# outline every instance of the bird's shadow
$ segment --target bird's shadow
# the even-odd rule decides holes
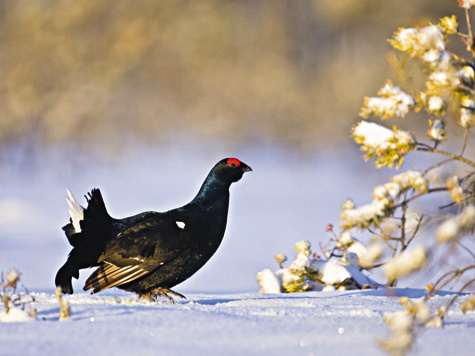
[[[202,305],[215,306],[221,304],[225,304],[231,302],[242,300],[243,299],[235,298],[231,298],[227,299],[200,299],[202,300],[197,299],[188,301],[184,301],[183,304],[197,304]]]

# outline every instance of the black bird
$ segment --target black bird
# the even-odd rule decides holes
[[[79,278],[79,269],[98,266],[85,283],[84,290],[92,290],[93,294],[111,287],[115,287],[136,293],[140,296],[152,300],[161,295],[173,301],[169,294],[185,297],[169,289],[189,278],[200,269],[217,250],[224,236],[227,220],[229,201],[229,189],[231,184],[240,180],[245,172],[252,171],[250,167],[236,158],[226,158],[217,163],[209,173],[195,198],[185,206],[165,212],[146,212],[123,219],[114,219],[107,212],[100,190],[95,188],[86,197],[88,205],[86,209],[80,206],[69,191],[67,200],[70,205],[71,222],[63,227],[69,242],[73,247],[66,262],[57,272],[55,284],[61,288],[63,293],[73,294],[73,290],[71,281],[72,277]]]

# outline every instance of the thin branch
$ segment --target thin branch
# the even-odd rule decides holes
[[[434,148],[422,143],[417,143],[418,147],[415,148],[415,150],[423,152],[427,152],[436,153],[447,156],[453,159],[464,163],[475,169],[475,162],[469,160],[464,157],[457,155],[454,154],[450,152]]]
[[[421,215],[419,219],[417,219],[417,224],[411,237],[407,242],[406,246],[407,246],[413,241],[417,234],[421,226],[424,215]]]
[[[456,159],[452,157],[451,157],[447,159],[439,162],[428,168],[422,173],[423,176],[427,175],[430,171],[439,167],[445,164],[454,160]],[[468,139],[469,130],[467,127],[464,131],[464,135],[463,144],[460,152],[458,156],[462,157],[465,151],[467,145]],[[430,146],[424,144],[418,143],[420,145],[431,150]],[[423,148],[422,151],[426,151]],[[475,92],[474,90],[474,94],[475,96]]]
[[[463,145],[460,153],[459,156],[462,156],[466,148],[468,139],[469,128],[465,128],[464,135]]]
[[[453,202],[439,207],[438,209],[441,210],[451,207],[455,205],[457,205],[465,203],[471,200],[475,195],[474,193],[473,193],[469,195],[465,197],[465,198],[458,202]]]
[[[454,201],[450,203],[445,205],[441,206],[438,207],[439,210],[443,210],[458,204],[458,203]]]
[[[406,223],[407,203],[404,203],[401,208],[402,212],[401,223],[401,252],[404,251],[407,247],[406,240],[405,242],[406,237],[405,230]],[[407,191],[405,191],[404,194],[404,201],[408,200],[407,199]]]
[[[427,175],[430,171],[439,167],[445,164],[454,160],[453,158],[450,158],[443,160],[432,166],[426,169],[422,174],[423,176]]]
[[[414,195],[410,197],[398,204],[393,206],[392,209],[396,209],[424,195],[436,192],[444,191],[448,191],[448,188],[446,187],[440,187],[436,188],[433,188],[429,189],[425,192]]]
[[[324,246],[320,243],[319,244],[320,249],[324,257],[328,260],[332,257],[335,256],[336,258],[336,255],[334,253],[337,248],[336,244],[331,251],[329,255],[327,250],[326,252],[326,249],[330,246],[333,241],[330,239],[328,243]]]
[[[382,263],[375,264],[370,267],[364,267],[366,268],[363,268],[368,270],[381,267],[388,263],[390,261],[386,261],[384,262],[380,262]]]
[[[466,49],[471,53],[473,58],[475,58],[475,53],[473,47],[474,39],[472,31],[471,26],[468,9],[465,9],[465,14],[467,25],[468,30],[468,34],[464,34],[459,32],[458,33],[461,39],[467,47]]]
[[[475,278],[466,283],[457,293],[452,299],[446,307],[446,309],[444,315],[452,306],[455,302],[456,300],[465,289],[470,285],[474,283],[475,283]]]
[[[434,149],[433,147],[425,143],[421,142],[416,142],[416,150],[425,151],[430,151]]]
[[[430,299],[431,297],[435,295],[454,279],[456,278],[458,270],[453,270],[446,273],[438,279],[427,296],[423,300],[426,301]],[[450,276],[443,284],[442,282],[445,278]]]
[[[447,272],[438,279],[434,285],[433,288],[430,293],[426,296],[424,300],[426,301],[439,292],[443,288],[452,281],[457,278],[464,274],[467,270],[475,269],[475,265],[471,265],[466,267],[462,269],[450,270],[452,271]],[[448,277],[449,277],[443,284],[442,282],[443,280]],[[439,284],[442,283],[441,285]]]
[[[461,84],[459,84],[459,88],[464,90],[465,91],[469,92],[470,94],[475,95],[475,89],[473,89],[465,85]]]
[[[475,259],[475,254],[467,247],[458,240],[455,242],[462,248]]]
[[[474,52],[473,51],[473,34],[472,32],[470,18],[468,9],[465,9],[465,14],[468,31],[468,36],[469,36],[468,40],[469,42],[467,45],[469,46],[468,50],[470,50],[473,56]]]

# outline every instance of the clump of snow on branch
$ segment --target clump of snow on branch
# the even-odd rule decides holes
[[[411,300],[407,297],[400,297],[399,302],[405,309],[391,313],[384,313],[383,322],[389,327],[392,332],[391,336],[384,340],[377,340],[380,346],[391,355],[404,355],[408,353],[412,350],[417,331],[420,326],[438,328],[442,326],[442,320],[441,316],[445,311],[443,307],[439,308],[436,314],[431,313],[430,309],[424,300]]]
[[[281,262],[287,258],[283,258],[283,254],[276,255],[278,263],[281,268],[273,273],[270,269],[266,269],[258,273],[257,278],[260,285],[260,291],[264,293],[275,293],[286,292],[288,293],[308,291],[317,288],[325,290],[344,290],[348,288],[376,288],[378,284],[362,273],[359,268],[359,257],[364,258],[364,251],[368,254],[375,254],[373,250],[360,250],[358,255],[355,253],[347,253],[355,258],[341,259],[339,261],[331,260],[324,260],[316,256],[311,250],[311,246],[310,242],[306,240],[302,240],[294,245],[297,252],[295,259],[288,267],[283,267]],[[373,259],[369,255],[366,259]]]
[[[467,96],[463,96],[461,99],[461,104],[459,120],[460,125],[464,128],[469,128],[475,125],[475,102],[472,98]]]
[[[366,152],[365,159],[369,160],[374,157],[376,167],[388,166],[391,167],[395,166],[399,167],[403,162],[405,155],[415,147],[415,141],[412,135],[404,131],[395,129],[391,130],[375,123],[360,121],[352,130],[352,136],[357,144],[361,144],[361,150]]]
[[[364,229],[374,225],[378,226],[382,221],[392,213],[391,209],[400,199],[401,195],[410,189],[414,189],[417,193],[424,193],[428,191],[428,182],[419,171],[410,170],[392,177],[391,182],[378,186],[373,189],[373,201],[356,209],[353,204],[348,201],[342,205],[343,210],[340,216],[340,229],[347,230],[355,227],[360,229]]]
[[[458,3],[460,7],[467,10],[471,9],[474,5],[475,4],[475,0],[458,0]]]
[[[460,180],[458,176],[455,175],[451,176],[447,179],[446,185],[450,193],[451,198],[457,203],[459,203],[463,201],[465,197],[465,195],[463,189],[460,184]]]
[[[464,302],[463,301],[460,305],[461,310],[464,314],[475,310],[475,295],[473,294],[468,296],[467,297]]]
[[[17,292],[17,286],[19,282],[21,274],[17,269],[12,269],[4,276],[2,272],[0,284],[1,290],[0,295],[4,308],[4,310],[0,312],[0,322],[22,322],[35,320],[35,310],[25,311],[25,303],[23,300],[24,295]]]
[[[398,86],[392,84],[392,82],[388,80],[378,93],[379,97],[365,97],[365,104],[360,115],[366,118],[373,115],[382,117],[383,118],[389,118],[394,116],[401,117],[405,117],[414,106],[416,103],[415,99],[410,95],[401,90]]]
[[[389,281],[393,281],[398,279],[411,273],[418,270],[424,266],[426,262],[426,252],[424,246],[419,245],[409,250],[406,250],[399,255],[389,261],[383,266],[383,270],[386,277]]]
[[[432,117],[429,121],[429,125],[430,127],[427,133],[430,139],[438,143],[439,142],[446,140],[446,137],[445,124],[442,120],[436,119],[432,119]]]
[[[433,24],[420,28],[401,28],[394,34],[393,39],[389,41],[394,47],[401,51],[410,53],[412,56],[421,58],[425,62],[431,64],[439,60],[440,52],[445,50],[446,45],[444,37],[444,27],[440,25],[434,25]],[[449,20],[445,21],[450,28],[456,27],[456,24]]]
[[[465,235],[473,233],[475,226],[475,207],[470,204],[465,207],[458,215],[446,218],[437,228],[435,233],[438,243],[445,243],[456,240],[460,238]]]

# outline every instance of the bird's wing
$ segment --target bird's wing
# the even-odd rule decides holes
[[[172,239],[166,237],[176,235],[178,227],[157,216],[155,218],[147,219],[129,228],[108,243],[104,252],[98,261],[102,265],[93,272],[86,282],[84,290],[93,289],[93,294],[108,288],[129,283],[150,273],[178,256],[182,249],[173,248],[169,243]]]
[[[161,254],[159,259],[154,258],[147,261],[142,261],[138,259],[134,263],[130,263],[122,267],[116,265],[110,262],[104,261],[102,265],[94,271],[92,275],[87,280],[84,287],[84,290],[93,289],[94,294],[106,289],[131,282],[152,272],[159,267],[175,258],[179,253],[179,251],[171,251],[167,253]],[[126,260],[132,260],[132,258],[126,258]]]

